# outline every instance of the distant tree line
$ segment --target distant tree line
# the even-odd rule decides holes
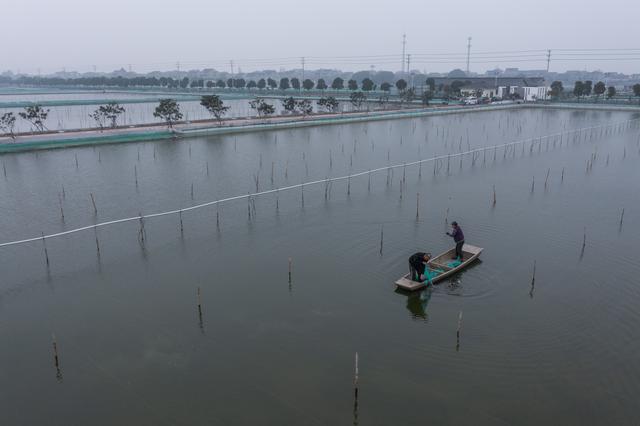
[[[281,78],[277,81],[272,78],[262,78],[257,80],[248,80],[244,78],[210,79],[190,79],[186,77],[175,79],[171,77],[151,77],[141,76],[128,78],[121,76],[114,77],[98,76],[73,78],[21,76],[16,79],[12,79],[8,77],[0,77],[0,83],[39,86],[72,86],[133,88],[134,87],[179,89],[198,88],[277,90],[287,90],[292,89],[309,91],[315,89],[321,91],[331,89],[335,91],[345,90],[354,91],[360,90],[367,92],[379,90],[387,93],[395,86],[401,93],[409,86],[404,79],[400,79],[393,83],[385,81],[378,85],[370,77],[365,77],[359,83],[355,78],[347,81],[340,77],[336,77],[330,84],[321,77],[316,81],[309,79],[300,80],[296,77],[291,78],[285,77]],[[450,85],[440,85],[439,91],[453,94],[458,93],[460,88],[464,86],[465,82],[456,80]],[[431,92],[436,92],[435,80],[428,77],[425,82]]]
[[[615,86],[608,86],[608,88],[604,82],[599,81],[594,84],[589,80],[584,81],[577,81],[574,83],[574,87],[571,93],[575,98],[579,99],[583,97],[591,97],[593,93],[598,100],[605,92],[608,99],[615,97],[617,92]],[[558,81],[553,81],[550,87],[549,95],[554,98],[560,98],[566,96],[562,82]],[[640,84],[635,84],[632,88],[634,96],[640,97]]]

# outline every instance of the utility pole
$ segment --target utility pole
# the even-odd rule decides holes
[[[551,49],[548,49],[547,52],[547,66],[546,71],[549,72],[551,57]]]
[[[410,72],[410,68],[411,54],[407,54],[407,72]]]
[[[472,38],[470,37],[468,37],[467,53],[466,66],[466,71],[467,75],[469,75],[470,69],[469,65],[470,63],[470,58],[471,42]]]
[[[304,83],[305,75],[305,58],[303,57],[301,58],[302,72],[302,78],[301,85],[303,81]]]
[[[233,77],[234,71],[234,64],[233,60],[230,61],[231,74]]]
[[[401,66],[402,64],[401,70],[403,74],[404,72],[405,57],[406,41],[406,34],[403,34],[403,39],[402,46],[403,44],[402,53],[402,57]]]

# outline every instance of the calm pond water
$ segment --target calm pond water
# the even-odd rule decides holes
[[[244,200],[183,213],[183,233],[177,215],[145,220],[145,247],[139,243],[139,223],[131,222],[98,229],[99,257],[93,230],[47,241],[48,268],[42,242],[0,248],[0,408],[3,425],[53,424],[220,425],[274,424],[324,425],[347,424],[374,425],[635,424],[637,417],[637,395],[640,390],[639,290],[638,217],[640,211],[639,130],[635,127],[575,139],[554,139],[533,150],[491,151],[472,164],[470,156],[433,167],[433,163],[371,175],[353,179],[348,194],[346,182],[312,186],[299,190],[255,198],[255,209]],[[174,209],[256,190],[274,188],[468,149],[640,117],[635,113],[528,109],[467,114],[196,139],[6,155],[0,157],[7,175],[0,174],[0,243],[114,219]],[[406,272],[408,256],[421,249],[438,253],[451,247],[445,219],[459,221],[469,243],[483,247],[482,261],[433,289],[409,295],[394,291],[393,281]],[[354,413],[353,376],[355,351],[359,354],[359,401]],[[52,332],[58,344],[59,372],[53,363]],[[455,334],[461,310],[464,316],[459,343]],[[202,317],[198,317],[197,289],[201,289]],[[288,257],[293,261],[292,280],[288,282]],[[421,195],[416,219],[416,193]]]

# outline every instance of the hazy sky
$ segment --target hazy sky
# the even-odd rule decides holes
[[[636,0],[532,0],[384,1],[329,0],[313,2],[297,0],[179,0],[0,0],[3,17],[0,32],[3,42],[0,69],[36,73],[39,67],[43,73],[65,69],[107,71],[131,65],[134,71],[175,69],[179,60],[183,69],[210,67],[229,71],[231,59],[244,70],[300,67],[300,57],[307,57],[307,68],[369,69],[372,64],[378,69],[399,70],[403,33],[407,34],[407,53],[412,54],[411,68],[429,71],[443,71],[458,67],[464,69],[467,37],[473,37],[471,71],[482,72],[489,68],[514,66],[523,69],[545,69],[545,49],[552,49],[551,70],[584,69],[616,70],[631,73],[640,73],[640,27],[637,23],[640,5]],[[639,49],[635,51],[560,52],[554,49],[611,49]],[[480,53],[521,51],[535,51],[514,53]],[[561,56],[578,60],[561,61]]]

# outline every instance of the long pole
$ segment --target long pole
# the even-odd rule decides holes
[[[547,52],[547,66],[546,70],[548,73],[550,68],[551,54],[551,49],[548,49]]]
[[[401,70],[403,74],[404,72],[405,57],[406,43],[406,34],[403,34],[403,38],[402,45],[403,45],[402,49],[402,53]]]
[[[467,53],[466,66],[466,71],[467,75],[469,74],[470,70],[470,58],[471,42],[472,38],[470,37],[468,37]]]

